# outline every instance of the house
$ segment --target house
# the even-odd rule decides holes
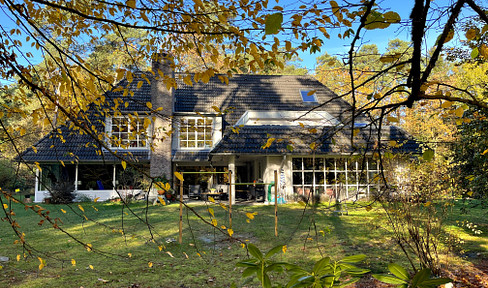
[[[363,116],[357,116],[351,129],[351,106],[311,76],[234,75],[226,85],[217,75],[205,84],[200,82],[188,85],[178,78],[178,89],[167,89],[161,78],[147,72],[149,79],[138,88],[139,80],[144,78],[139,71],[131,83],[124,79],[118,85],[132,91],[133,95],[124,96],[123,89],[106,93],[107,107],[91,106],[87,113],[87,127],[91,127],[101,135],[97,140],[70,127],[70,123],[61,126],[43,138],[20,156],[20,160],[38,165],[35,189],[35,202],[42,201],[56,182],[69,181],[78,195],[104,200],[136,194],[152,187],[148,178],[142,176],[141,172],[166,180],[176,187],[175,171],[184,172],[184,193],[188,195],[195,186],[199,190],[222,187],[232,180],[231,195],[244,197],[254,189],[256,182],[269,183],[274,181],[274,171],[278,171],[280,197],[290,200],[309,195],[311,191],[327,197],[356,198],[377,192],[381,182],[378,176],[380,170],[376,155],[386,146],[381,143],[400,143],[389,148],[392,153],[419,153],[419,145],[400,128],[386,125],[380,131]],[[166,75],[173,74],[166,61],[153,61],[153,71],[161,71]],[[214,173],[231,170],[232,174]],[[157,107],[163,107],[162,111],[155,111]],[[380,133],[382,141],[377,141]]]

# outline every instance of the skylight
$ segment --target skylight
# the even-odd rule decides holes
[[[311,91],[309,90],[300,90],[300,92],[302,99],[304,103],[316,103],[318,102],[316,96],[316,94],[314,93],[310,95],[307,94]]]

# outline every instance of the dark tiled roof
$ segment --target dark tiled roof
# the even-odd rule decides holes
[[[321,131],[322,127],[308,128],[303,128],[299,126],[289,126],[264,125],[260,126],[244,126],[239,129],[239,133],[227,132],[219,144],[212,150],[211,154],[225,154],[229,153],[236,154],[307,154],[312,153],[311,144],[317,142],[316,153],[323,154],[327,153],[332,154],[357,153],[367,151],[373,151],[377,145],[377,130],[371,130],[367,128],[360,129],[359,133],[355,136],[353,146],[350,140],[351,130],[346,128],[334,132],[327,127],[328,131]],[[393,153],[420,153],[419,143],[408,137],[406,132],[394,126],[390,126],[383,129],[382,138],[382,147],[386,147],[392,139],[401,144],[399,147],[390,148]],[[275,139],[268,148],[263,148],[271,137]]]
[[[206,85],[200,82],[190,86],[180,82],[175,94],[174,112],[202,112],[215,113],[213,106],[217,107],[222,111],[228,108],[234,108],[232,113],[225,116],[225,122],[232,125],[241,117],[244,112],[250,110],[273,111],[306,111],[315,106],[310,103],[303,103],[299,90],[315,90],[318,103],[328,103],[317,109],[327,112],[340,120],[350,112],[351,106],[322,84],[311,76],[252,75],[234,75],[229,81],[228,85],[221,82],[218,77],[213,77]]]
[[[30,148],[23,152],[17,159],[27,162],[57,162],[62,161],[68,163],[72,161],[87,162],[95,161],[96,162],[120,162],[120,159],[102,147],[87,134],[82,134],[69,128],[69,122],[65,125],[59,126],[57,130],[51,132],[34,145],[36,149]],[[134,162],[137,161],[148,161],[149,151],[132,151],[129,153],[125,150],[117,155],[128,161]],[[87,121],[87,127],[93,127],[97,131],[103,131],[104,127],[100,117],[96,115],[91,111]]]
[[[351,106],[325,86],[311,76],[258,75],[235,75],[229,79],[229,85],[222,82],[218,76],[212,77],[208,83],[197,82],[191,86],[184,83],[181,79],[181,74],[176,74],[178,88],[174,92],[174,113],[190,113],[194,112],[207,113],[217,113],[213,106],[222,111],[231,107],[232,112],[224,115],[226,124],[233,125],[245,111],[251,110],[272,111],[306,111],[315,106],[311,103],[303,103],[299,90],[315,90],[318,103],[327,103],[317,110],[329,112],[328,113],[342,121],[343,117],[350,117]],[[108,106],[113,106],[113,99],[118,98],[128,100],[129,106],[120,105],[119,109],[124,112],[141,111],[147,111],[146,102],[151,101],[151,85],[141,77],[142,72],[134,73],[134,79],[130,84],[125,78],[117,86],[128,87],[134,94],[130,96],[123,96],[123,91],[107,93]],[[154,81],[152,73],[144,73],[150,82]],[[142,80],[142,86],[137,90],[137,85]]]

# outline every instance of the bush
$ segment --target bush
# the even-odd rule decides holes
[[[56,204],[63,204],[72,203],[76,196],[75,197],[74,190],[74,186],[71,182],[65,181],[60,181],[53,185],[52,189],[49,192],[51,196],[51,203]]]

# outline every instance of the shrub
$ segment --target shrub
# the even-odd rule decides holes
[[[53,185],[52,189],[49,192],[51,196],[51,203],[56,204],[63,204],[72,203],[75,198],[74,190],[74,186],[71,182],[67,181],[60,181]]]

